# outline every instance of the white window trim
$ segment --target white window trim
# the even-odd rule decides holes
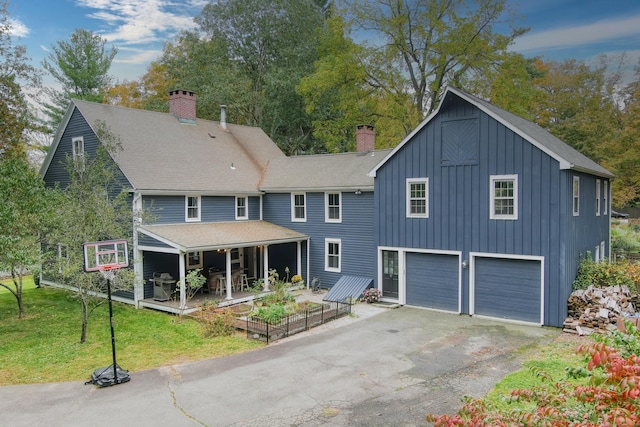
[[[72,137],[72,147],[73,161],[76,168],[81,171],[85,171],[85,157],[84,140],[83,135],[79,137]]]
[[[342,223],[342,192],[325,192],[325,222],[330,223]],[[338,196],[338,218],[329,218],[329,201],[330,195],[335,195],[336,193]]]
[[[291,221],[294,222],[306,222],[307,218],[307,200],[306,193],[304,192],[297,192],[295,193],[291,193]],[[304,216],[300,218],[295,217],[295,211],[296,207],[295,202],[295,197],[301,195],[304,197],[304,206],[303,204],[304,212]]]
[[[490,175],[490,219],[503,220],[518,220],[519,210],[518,208],[519,204],[518,192],[519,194],[518,178],[518,174],[511,174],[507,175]],[[513,214],[495,214],[495,181],[513,181],[513,196],[514,210]]]
[[[201,196],[185,196],[185,222],[200,222],[201,220],[201,209],[202,211],[201,202]],[[190,218],[189,215],[189,198],[196,198],[197,200],[197,217],[195,218]]]
[[[248,218],[248,197],[246,196],[236,196],[235,199],[235,219],[238,220],[247,220]],[[238,204],[239,200],[244,200],[244,215],[240,215],[238,214],[239,206]]]
[[[69,259],[68,247],[67,245],[62,243],[58,243],[57,247],[58,257],[58,273],[62,273],[62,267],[63,263],[68,263]]]
[[[596,216],[600,216],[601,212],[601,181],[600,179],[596,179],[595,184],[595,198],[596,212]]]
[[[572,199],[571,197],[572,204],[572,208],[573,216],[579,216],[580,206],[580,180],[579,176],[573,176],[572,185]],[[577,196],[575,193],[576,183],[577,185]]]
[[[406,178],[406,218],[429,218],[429,198],[430,194],[429,185],[429,178]],[[411,184],[421,183],[425,185],[425,214],[416,214],[411,212]]]
[[[332,272],[341,272],[341,268],[342,248],[341,239],[331,238],[325,238],[325,271]],[[330,244],[338,244],[338,256],[337,254],[338,262],[338,266],[337,268],[329,266],[329,248]]]
[[[608,207],[609,199],[608,194],[609,190],[608,185],[609,181],[604,179],[603,184],[603,215],[607,215],[609,210]]]

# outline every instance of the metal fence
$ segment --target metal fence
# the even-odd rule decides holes
[[[351,304],[344,302],[331,302],[321,304],[305,310],[301,312],[291,314],[284,317],[277,323],[270,323],[260,318],[253,316],[247,316],[246,327],[248,338],[262,340],[268,343],[272,341],[302,332],[314,327],[339,318],[351,313]]]

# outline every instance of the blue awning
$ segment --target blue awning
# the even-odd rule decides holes
[[[332,301],[345,302],[351,299],[358,299],[366,289],[372,285],[373,279],[371,278],[355,276],[342,276],[331,288],[327,294],[323,298],[324,301]]]

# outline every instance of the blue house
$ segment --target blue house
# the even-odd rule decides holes
[[[227,124],[223,106],[219,122],[196,119],[196,93],[178,90],[170,93],[169,114],[118,107],[75,100],[70,105],[41,169],[41,175],[48,186],[69,183],[65,159],[93,156],[100,142],[98,128],[104,125],[119,141],[123,150],[112,155],[122,189],[128,193],[133,217],[143,209],[151,213],[153,220],[145,222],[138,218],[129,238],[136,280],[132,292],[118,293],[114,299],[140,306],[175,312],[186,303],[184,292],[175,285],[192,269],[202,268],[208,277],[207,290],[211,298],[236,302],[253,298],[247,286],[258,280],[268,289],[268,272],[273,268],[282,276],[300,274],[308,283],[316,277],[328,288],[342,275],[366,271],[373,281],[375,269],[375,241],[373,209],[373,178],[367,174],[389,151],[373,152],[373,140],[369,138],[366,152],[288,158],[260,128]],[[46,271],[42,283],[56,284],[56,274]],[[372,136],[372,129],[363,126],[361,135]],[[176,291],[180,296],[178,305],[175,300]]]
[[[603,259],[610,250],[610,182],[612,174],[533,123],[507,112],[461,90],[448,88],[439,107],[370,172],[375,179],[375,227],[377,235],[377,284],[388,301],[440,310],[555,326],[561,326],[567,314],[567,301],[580,259],[589,256]]]
[[[227,124],[223,106],[220,122],[196,119],[196,94],[182,90],[170,92],[170,114],[124,108],[75,100],[69,108],[40,172],[47,185],[68,183],[64,158],[91,156],[100,142],[96,128],[102,122],[121,142],[123,150],[113,157],[122,187],[130,196],[132,217],[143,208],[154,215],[154,221],[137,221],[130,237],[136,279],[133,292],[117,294],[117,299],[140,306],[176,312],[176,301],[166,301],[190,269],[201,268],[208,275],[210,297],[235,302],[252,298],[246,286],[256,280],[268,287],[268,271],[275,268],[281,276],[300,274],[308,284],[316,277],[325,288],[340,288],[346,277],[380,288],[384,300],[401,304],[544,325],[561,326],[567,314],[567,300],[581,257],[604,258],[610,251],[610,182],[612,174],[536,125],[462,91],[448,87],[439,108],[392,150],[375,150],[374,131],[370,126],[359,126],[356,132],[358,152],[288,157],[259,128]],[[55,273],[44,277],[44,283],[55,284]],[[178,289],[180,305],[185,305],[184,292]]]

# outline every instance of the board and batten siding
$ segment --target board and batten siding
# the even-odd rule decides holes
[[[291,193],[268,193],[263,196],[263,214],[264,220],[309,235],[309,264],[308,281],[317,276],[322,282],[322,286],[329,288],[343,275],[362,276],[376,278],[376,254],[373,203],[373,193],[367,192],[357,195],[353,192],[342,192],[342,223],[325,223],[325,192],[306,192],[306,199],[307,217],[306,222],[297,222],[291,221]],[[341,239],[341,272],[331,272],[325,271],[325,241],[327,239]]]
[[[377,171],[375,183],[375,206],[380,246],[461,251],[463,259],[469,260],[469,252],[544,256],[545,262],[545,284],[561,282],[559,267],[551,268],[548,264],[550,259],[557,260],[562,256],[559,236],[562,224],[560,220],[561,194],[559,163],[526,140],[469,103],[459,99],[450,103],[435,117],[421,129]],[[490,219],[490,179],[491,175],[518,175],[518,220],[502,220]],[[475,123],[477,161],[467,160],[455,165],[445,159],[442,147],[442,130],[444,126],[450,128],[458,123],[468,132],[470,121]],[[406,218],[406,178],[429,178],[429,218]],[[469,308],[469,271],[465,268],[462,279],[462,310],[467,313]],[[551,300],[546,292],[545,305],[566,304],[566,300],[561,302]],[[546,324],[559,324],[559,318],[546,318]]]

